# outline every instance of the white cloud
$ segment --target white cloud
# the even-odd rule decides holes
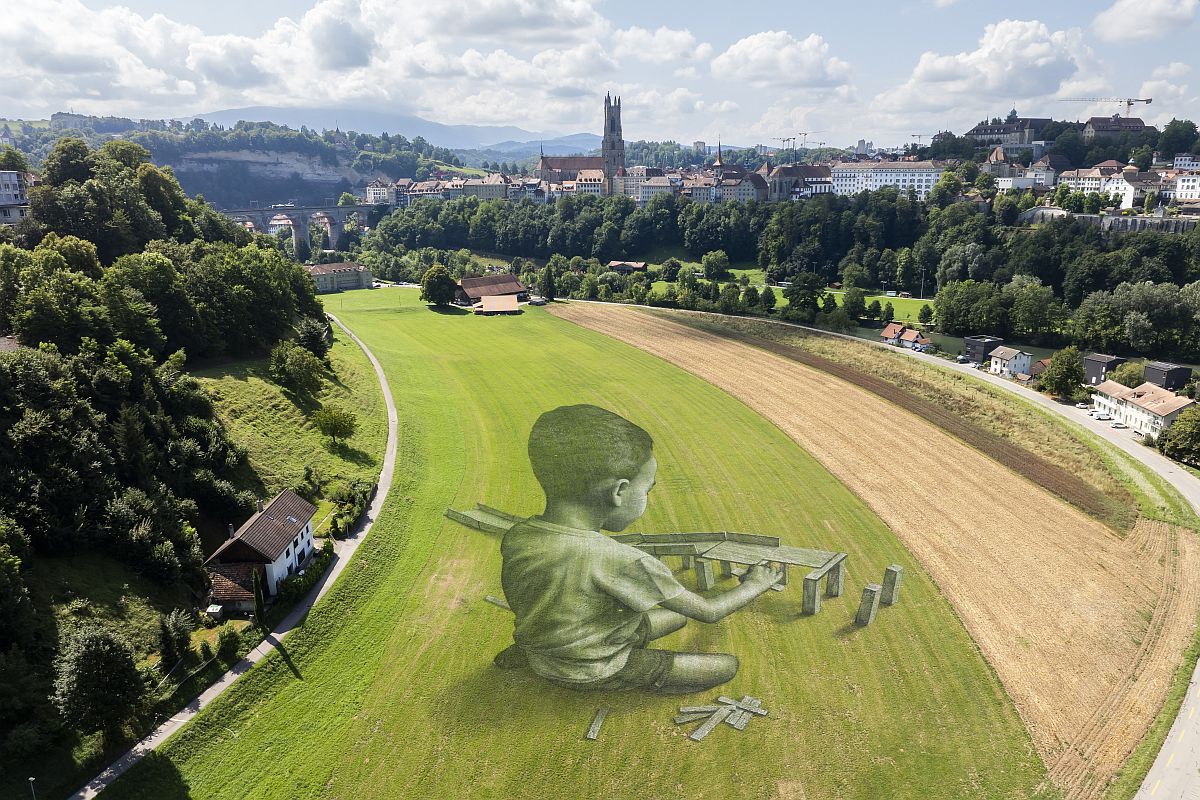
[[[1112,6],[1097,15],[1092,26],[1097,35],[1106,41],[1139,40],[1150,40],[1160,38],[1192,23],[1200,0],[1115,0]]]
[[[689,30],[676,30],[663,26],[654,31],[635,26],[628,29],[614,31],[613,35],[615,56],[626,56],[653,63],[663,63],[693,59],[706,59],[711,53],[712,47],[707,43],[699,43]]]
[[[803,40],[797,40],[785,31],[764,31],[746,37],[736,42],[711,61],[711,71],[714,76],[731,80],[744,81],[756,86],[815,87],[833,87],[848,84],[850,69],[848,63],[829,54],[829,44],[819,35],[811,34]]]
[[[1078,30],[1052,32],[1042,22],[1005,20],[987,25],[976,50],[947,55],[930,52],[923,53],[909,78],[903,83],[879,94],[875,101],[881,111],[905,114],[971,109],[985,116],[995,105],[1047,97],[1055,94],[1079,72],[1090,56]]]
[[[1181,62],[1172,62],[1155,68],[1152,72],[1150,78],[1140,85],[1138,96],[1144,98],[1152,98],[1154,102],[1149,106],[1135,106],[1139,111],[1138,115],[1151,124],[1161,127],[1174,118],[1188,116],[1179,112],[1181,108],[1195,107],[1200,100],[1186,81],[1192,71],[1192,66]],[[1155,108],[1161,110],[1155,114]]]

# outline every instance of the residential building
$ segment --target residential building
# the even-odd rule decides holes
[[[880,335],[881,342],[892,345],[898,346],[902,335],[906,329],[906,326],[900,323],[893,322],[886,324]]]
[[[1107,414],[1139,434],[1157,437],[1167,430],[1182,411],[1192,405],[1194,401],[1148,382],[1133,388],[1111,381],[1105,381],[1096,387],[1092,400],[1094,409]]]
[[[1139,118],[1123,117],[1118,114],[1114,114],[1110,117],[1093,117],[1088,120],[1083,129],[1083,140],[1089,142],[1096,138],[1109,138],[1125,134],[1137,134],[1146,131],[1156,131],[1152,126],[1148,126]]]
[[[1192,371],[1190,367],[1159,361],[1154,361],[1146,364],[1144,368],[1144,380],[1149,383],[1168,390],[1182,389],[1191,379]]]
[[[1035,177],[1034,176],[1013,176],[996,178],[995,183],[995,188],[999,191],[1005,191],[1016,190],[1021,191],[1032,188],[1039,185]]]
[[[932,340],[925,336],[920,330],[913,328],[908,328],[902,332],[899,338],[899,345],[906,349],[912,349],[921,351],[933,344]]]
[[[482,178],[467,179],[463,184],[463,196],[474,196],[486,200],[500,200],[507,199],[510,180],[507,176],[500,173],[490,173]]]
[[[245,602],[246,583],[253,580],[253,572],[258,571],[268,594],[277,594],[280,581],[300,570],[305,562],[315,551],[312,520],[316,507],[290,490],[283,490],[264,506],[260,500],[257,512],[223,542],[205,562],[216,592],[220,582],[222,592],[231,595],[231,603]],[[252,590],[248,601],[253,609]]]
[[[1056,186],[1059,174],[1068,170],[1071,166],[1069,161],[1066,157],[1059,154],[1050,153],[1043,156],[1034,162],[1026,172],[1026,176],[1034,178],[1035,185],[1051,187]]]
[[[396,201],[396,188],[394,184],[379,179],[375,179],[368,183],[365,191],[366,201],[369,204],[378,204],[395,205]]]
[[[317,293],[324,293],[348,290],[369,288],[373,287],[373,277],[369,268],[358,263],[347,262],[339,263],[308,265],[304,267],[314,281]]]
[[[17,171],[3,169],[0,173],[0,224],[14,224],[29,215],[29,205],[26,193],[26,183],[24,173]]]
[[[1110,176],[1103,183],[1101,192],[1109,195],[1116,201],[1119,208],[1128,209],[1143,206],[1147,195],[1152,193],[1159,192],[1161,188],[1161,181],[1158,174],[1153,172],[1140,172],[1132,166]]]
[[[645,206],[655,195],[674,193],[677,189],[676,185],[667,176],[657,176],[644,179],[639,185],[638,183],[636,200],[639,206]]]
[[[1196,170],[1200,169],[1200,156],[1188,153],[1176,154],[1172,163],[1172,168],[1176,170],[1183,171]]]
[[[1097,353],[1091,353],[1084,356],[1082,360],[1085,373],[1084,383],[1090,386],[1095,386],[1108,380],[1111,372],[1127,360],[1121,357]]]
[[[606,270],[618,273],[624,275],[628,275],[634,272],[644,272],[647,268],[646,262],[628,261],[618,261],[614,260],[607,263]]]
[[[1010,347],[1002,345],[993,349],[990,354],[990,360],[989,373],[1012,378],[1022,375],[1029,376],[1032,362],[1032,354]]]
[[[607,183],[603,169],[585,169],[579,171],[574,181],[575,193],[580,194],[586,194],[598,196],[606,195]]]
[[[460,280],[456,294],[456,301],[465,304],[473,304],[488,296],[512,295],[522,300],[527,298],[527,289],[517,276],[506,273],[486,276],[472,277],[465,277]]]
[[[1004,340],[1000,338],[986,335],[964,336],[964,355],[971,362],[978,364],[989,362],[992,351],[997,347],[1003,345]]]
[[[1176,201],[1191,201],[1200,200],[1200,171],[1191,171],[1176,175],[1171,193],[1171,198]]]
[[[918,199],[924,199],[936,184],[945,170],[945,166],[938,162],[898,162],[843,162],[834,164],[831,169],[832,191],[840,195],[856,194],[863,191],[873,191],[892,185],[902,191],[914,191]]]

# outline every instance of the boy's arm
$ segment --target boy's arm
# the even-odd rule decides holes
[[[682,594],[663,602],[661,606],[689,618],[706,623],[713,623],[742,608],[782,579],[782,572],[778,569],[765,564],[751,566],[739,587],[707,599],[686,589]]]

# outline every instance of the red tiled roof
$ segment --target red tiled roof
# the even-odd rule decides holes
[[[253,602],[253,576],[256,566],[250,563],[210,564],[207,569],[212,585],[212,599],[219,603]]]

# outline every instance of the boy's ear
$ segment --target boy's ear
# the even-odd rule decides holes
[[[610,496],[611,502],[615,507],[619,507],[623,505],[623,492],[630,484],[630,480],[622,478],[617,480],[613,485]]]

